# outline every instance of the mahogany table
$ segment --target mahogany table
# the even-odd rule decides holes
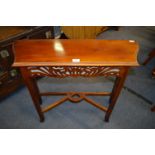
[[[15,54],[15,58],[13,66],[19,67],[26,85],[29,91],[33,101],[35,107],[38,113],[41,122],[44,121],[44,113],[50,110],[68,100],[76,103],[84,100],[88,103],[106,112],[105,117],[105,121],[108,121],[121,90],[128,72],[128,69],[133,66],[138,66],[137,57],[138,52],[139,48],[138,44],[132,40],[101,40],[89,39],[71,40],[73,39],[65,40],[59,40],[57,39],[53,40],[22,40],[15,42],[13,47]],[[84,77],[107,76],[112,76],[116,77],[116,78],[112,92],[40,92],[37,86],[35,78],[37,77],[41,77],[43,76],[54,77],[54,78],[77,77],[81,76]],[[42,103],[41,96],[47,96],[49,95],[62,95],[63,97],[59,100],[43,108],[41,104]],[[89,96],[110,96],[108,108],[92,100]]]

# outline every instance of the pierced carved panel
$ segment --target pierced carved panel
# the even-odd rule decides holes
[[[41,76],[58,77],[58,78],[71,77],[77,77],[79,76],[86,77],[105,76],[119,76],[120,74],[120,68],[118,67],[111,67],[93,66],[60,66],[56,67],[58,66],[53,67],[55,66],[43,67],[38,66],[34,67],[27,67],[27,68],[30,73],[30,74],[32,77]]]

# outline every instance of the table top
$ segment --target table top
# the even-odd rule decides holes
[[[19,66],[17,67],[28,66],[138,66],[137,58],[138,50],[139,52],[139,47],[137,43],[133,40],[107,40],[85,39],[65,39],[67,40],[59,39],[40,39],[36,40],[18,40],[18,41],[14,43],[13,48],[15,56],[15,62],[14,60],[13,66]]]

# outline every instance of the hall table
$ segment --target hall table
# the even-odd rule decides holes
[[[138,52],[139,48],[138,44],[133,40],[107,40],[85,39],[75,40],[71,39],[65,40],[53,39],[46,39],[44,40],[20,40],[14,43],[13,50],[14,50],[15,58],[13,66],[19,67],[22,74],[23,79],[29,91],[38,114],[42,123],[44,120],[44,113],[67,101],[70,101],[76,103],[84,100],[88,103],[106,112],[105,115],[105,121],[109,121],[109,118],[111,114],[117,99],[120,93],[127,75],[129,68],[133,66],[138,66],[137,57]],[[36,77],[42,77],[45,76],[57,78],[74,77],[85,77],[108,76],[112,76],[116,77],[114,85],[112,92],[40,92],[37,86]],[[47,106],[42,106],[41,96],[47,96],[49,95],[58,95],[63,96],[61,99]],[[107,107],[92,100],[89,96],[110,96],[109,103]]]

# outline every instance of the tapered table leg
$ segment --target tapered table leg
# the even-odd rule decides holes
[[[28,89],[30,94],[33,101],[33,103],[35,107],[40,118],[41,123],[42,122],[44,121],[44,117],[43,112],[42,113],[41,107],[40,105],[42,101],[41,100],[41,96],[40,96],[38,87],[36,83],[35,79],[30,76],[28,71],[26,67],[22,67],[20,68],[22,75],[23,79]]]
[[[126,78],[128,71],[129,68],[127,67],[122,67],[121,71],[120,72],[120,77],[117,77],[113,88],[112,93],[109,100],[109,106],[105,116],[105,121],[106,121],[108,122],[113,109],[116,103],[118,97],[120,93],[122,88],[123,88],[124,82]]]

